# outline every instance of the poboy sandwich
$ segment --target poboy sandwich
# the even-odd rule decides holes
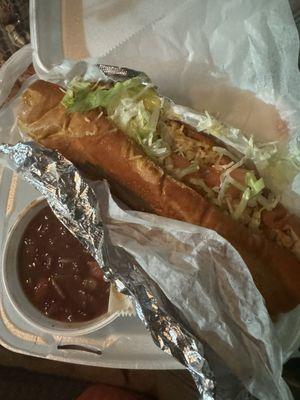
[[[49,148],[56,149],[92,177],[108,179],[115,194],[132,208],[187,222],[214,230],[231,243],[241,255],[250,270],[256,285],[265,299],[268,310],[272,316],[291,310],[300,303],[300,220],[285,209],[245,157],[239,157],[212,137],[170,117],[167,105],[154,88],[137,77],[126,81],[115,83],[93,83],[73,80],[67,90],[46,81],[36,81],[24,92],[22,106],[18,118],[20,129],[36,141]]]

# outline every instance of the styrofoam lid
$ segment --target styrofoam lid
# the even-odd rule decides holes
[[[38,0],[33,0],[31,4],[30,17],[32,42],[41,66],[47,70],[64,59],[80,59],[94,57],[103,57],[109,54],[121,44],[161,19],[168,14],[169,10],[179,4],[182,0],[166,0],[162,2],[158,0],[149,1],[145,0],[136,1],[130,0],[84,0],[53,0],[49,2]]]

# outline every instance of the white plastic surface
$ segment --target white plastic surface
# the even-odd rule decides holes
[[[39,198],[28,205],[23,211],[10,231],[5,241],[3,252],[3,258],[2,269],[0,272],[4,292],[15,309],[26,322],[34,328],[36,328],[48,334],[66,336],[78,336],[90,333],[100,329],[112,322],[124,313],[126,317],[134,315],[132,307],[126,297],[116,293],[115,289],[111,285],[110,290],[109,303],[107,313],[90,321],[71,323],[65,323],[51,319],[46,316],[33,306],[25,294],[19,279],[17,251],[25,229],[28,224],[42,208],[44,208],[47,204],[43,198]]]
[[[120,318],[107,326],[98,331],[79,337],[56,336],[48,335],[34,327],[18,314],[12,305],[2,287],[0,287],[0,344],[16,352],[67,362],[89,365],[118,368],[139,369],[182,369],[181,365],[172,358],[160,351],[153,343],[151,338],[142,324],[137,318],[133,317]],[[14,224],[20,214],[39,194],[27,184],[10,171],[0,166],[0,225],[5,224],[6,234]],[[66,345],[82,346],[75,350],[57,348]],[[1,254],[0,268],[3,268],[2,262],[3,238],[1,238],[0,254]],[[84,350],[80,350],[83,346]]]
[[[72,337],[47,334],[28,323],[15,309],[3,289],[3,285],[0,285],[0,344],[13,351],[34,356],[47,358],[60,361],[82,364],[116,368],[139,369],[180,369],[184,368],[176,360],[159,350],[154,344],[149,334],[141,322],[135,317],[121,317],[102,329],[89,334],[78,337]],[[30,186],[23,181],[15,174],[0,164],[0,269],[3,269],[3,251],[5,242],[10,230],[14,226],[20,215],[29,204],[41,195]],[[29,46],[25,46],[10,58],[1,69],[0,78],[1,89],[0,94],[0,104],[4,101],[14,83],[31,62],[32,58],[32,52]],[[15,124],[16,111],[19,100],[17,98],[11,101],[10,111],[6,112],[5,105],[0,111],[0,141],[13,143],[21,139]],[[72,346],[67,349],[61,346]]]
[[[298,45],[296,31],[291,24],[292,20],[290,12],[283,2],[267,0],[263,3],[256,0],[255,5],[243,1],[209,2],[204,0],[200,3],[207,6],[199,16],[199,2],[193,1],[182,2],[178,10],[163,21],[150,27],[121,45],[118,54],[110,53],[99,60],[104,63],[119,64],[120,57],[124,65],[145,71],[158,83],[163,93],[168,94],[178,102],[191,105],[199,110],[203,106],[210,111],[222,111],[230,123],[229,117],[241,117],[236,125],[240,127],[246,125],[251,133],[280,133],[278,128],[280,120],[277,110],[268,103],[278,106],[282,117],[291,106],[290,100],[294,98],[299,81],[296,59]],[[40,69],[45,71],[58,61],[50,57],[57,33],[61,27],[60,19],[53,18],[57,31],[51,24],[51,18],[46,18],[42,27],[45,32],[50,27],[49,35],[36,36],[33,43],[36,51],[42,50],[35,59]],[[253,92],[233,94],[225,84],[219,92],[220,84],[225,75],[234,87]],[[185,11],[189,4],[191,8],[189,18],[184,21],[188,25],[188,29],[177,29],[182,15],[181,11]],[[219,4],[222,13],[208,12],[212,8],[211,4]],[[141,52],[148,37],[152,38],[148,52]],[[158,51],[158,46],[163,50],[159,52],[165,62],[159,63],[154,56]],[[260,388],[266,392],[272,392],[267,387],[265,379],[260,376],[264,381]],[[265,51],[264,43],[275,44],[269,50]],[[179,62],[174,62],[174,54],[182,55],[183,52],[184,58],[178,57]],[[258,103],[252,94],[265,101],[264,105]],[[274,363],[274,377],[279,370],[278,364]],[[261,347],[257,353],[259,360],[263,354]],[[61,48],[56,49],[55,58],[61,53]],[[237,24],[228,23],[234,16]],[[95,40],[90,45],[97,46],[100,42]],[[206,82],[205,75],[215,79]],[[272,5],[277,7],[275,11],[269,12]],[[274,64],[282,66],[273,71]],[[46,38],[38,44],[37,39]],[[45,9],[41,10],[41,15],[45,15]],[[175,86],[173,79],[178,76]],[[191,78],[200,76],[202,80]],[[32,5],[41,3],[36,0]],[[267,372],[271,369],[267,363]],[[293,86],[289,86],[292,78]],[[269,340],[266,345],[273,344]],[[194,309],[198,312],[200,307]]]

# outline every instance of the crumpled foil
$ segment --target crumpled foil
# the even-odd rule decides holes
[[[114,246],[111,242],[101,217],[101,210],[94,190],[80,174],[73,164],[58,153],[44,148],[34,142],[27,142],[14,145],[0,145],[0,154],[2,153],[2,160],[45,196],[54,213],[88,250],[102,267],[105,277],[111,282],[115,283],[119,291],[130,296],[134,301],[138,315],[148,328],[156,345],[185,365],[192,375],[200,395],[200,399],[206,400],[215,399],[215,379],[203,354],[203,349],[201,344],[188,330],[181,315],[169,301],[155,282],[151,280],[138,263],[124,248]]]

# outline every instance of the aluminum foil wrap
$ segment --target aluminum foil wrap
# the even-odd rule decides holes
[[[214,399],[215,387],[214,377],[203,355],[203,349],[201,343],[185,328],[180,316],[175,307],[171,305],[158,286],[151,280],[133,257],[122,248],[114,246],[111,242],[101,216],[101,203],[99,204],[95,191],[80,174],[73,164],[56,152],[44,148],[32,142],[13,145],[0,145],[0,151],[6,160],[8,165],[45,196],[55,214],[89,251],[101,266],[106,277],[110,282],[114,283],[121,292],[130,296],[134,301],[138,315],[148,328],[156,345],[169,354],[177,358],[192,374],[201,398],[207,400]]]

